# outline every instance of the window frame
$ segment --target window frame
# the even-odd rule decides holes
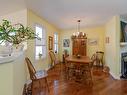
[[[59,51],[59,44],[58,43],[59,43],[58,41],[59,39],[58,38],[60,38],[58,37],[58,33],[56,32],[54,33],[54,51],[55,53],[58,54]],[[55,35],[56,35],[57,40],[55,40]],[[57,49],[55,50],[55,45],[56,45]],[[56,50],[57,52],[55,52]],[[57,42],[56,42],[57,41]]]
[[[34,54],[35,60],[44,59],[48,58],[47,57],[47,41],[46,28],[43,26],[37,23],[35,24],[34,25],[34,29],[36,34],[36,27],[42,28],[42,32],[45,31],[45,38],[43,38],[43,36],[42,37],[41,39],[45,39],[45,45],[37,45],[36,43],[37,43],[35,38],[35,45],[34,44],[35,47],[34,52],[35,50]],[[45,55],[40,58],[38,57],[40,56],[36,56],[36,46],[43,46],[41,47],[45,46],[46,52],[45,50]],[[43,52],[43,47],[42,49],[42,54]],[[41,34],[43,35],[43,33]]]

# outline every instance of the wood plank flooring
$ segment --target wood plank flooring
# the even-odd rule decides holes
[[[113,79],[111,75],[106,74],[101,70],[103,69],[98,69],[94,68],[93,73],[93,85],[91,88],[88,84],[82,83],[78,83],[72,80],[67,80],[65,76],[66,75],[65,70],[63,65],[61,71],[60,68],[59,64],[55,69],[56,70],[51,70],[47,73],[49,74],[48,80],[50,91],[49,93],[46,89],[43,90],[41,94],[37,93],[37,95],[123,95],[127,95],[127,80],[117,80]]]

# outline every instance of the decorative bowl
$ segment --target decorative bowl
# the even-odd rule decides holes
[[[81,54],[80,56],[79,54],[75,57],[80,58],[81,58]]]

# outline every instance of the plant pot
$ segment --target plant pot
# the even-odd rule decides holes
[[[11,56],[12,51],[12,47],[10,46],[0,46],[0,56],[4,57]]]
[[[13,52],[18,52],[23,51],[24,46],[21,42],[20,44],[14,44],[13,47]]]

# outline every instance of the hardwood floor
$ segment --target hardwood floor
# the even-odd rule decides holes
[[[113,76],[108,75],[101,71],[103,70],[100,69],[94,69],[93,72],[93,85],[91,88],[88,84],[82,83],[78,83],[72,80],[67,80],[65,76],[66,75],[64,71],[65,71],[64,66],[62,66],[62,69],[60,73],[59,66],[58,66],[54,69],[56,70],[51,70],[48,72],[49,74],[48,80],[49,84],[50,92],[48,92],[45,88],[41,94],[36,94],[39,95],[127,95],[127,81],[125,80],[116,80],[111,77]]]

